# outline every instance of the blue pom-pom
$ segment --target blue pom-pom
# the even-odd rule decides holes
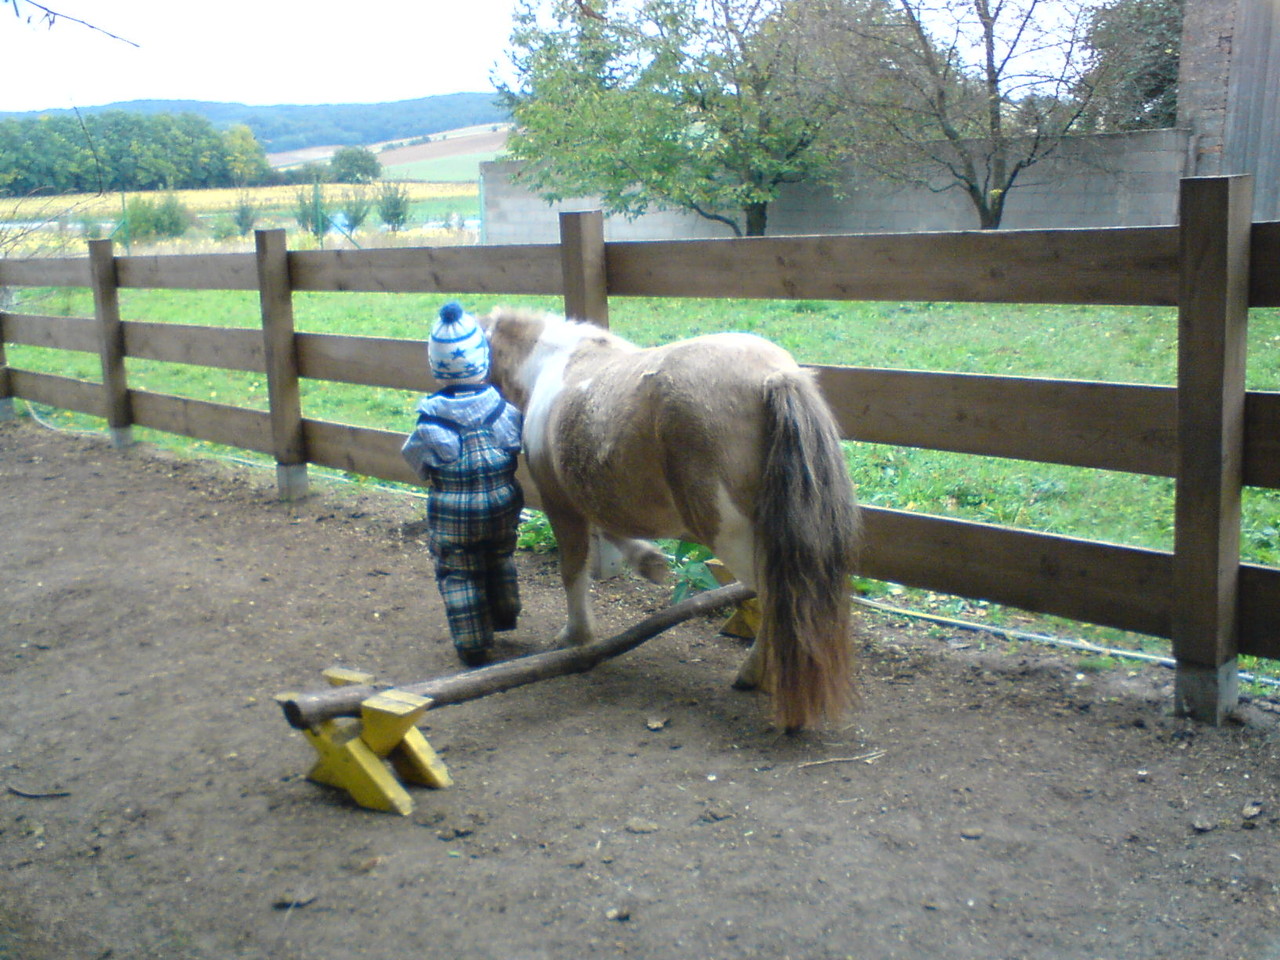
[[[449,301],[440,309],[439,314],[440,320],[445,323],[455,323],[459,321],[463,315],[464,311],[460,303],[456,301]]]

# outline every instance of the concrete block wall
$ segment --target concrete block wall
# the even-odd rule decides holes
[[[579,198],[550,204],[513,181],[513,177],[520,164],[508,161],[492,161],[481,165],[481,186],[482,224],[480,242],[486,244],[559,243],[559,212],[575,212],[599,209],[599,203],[591,198]],[[732,235],[727,227],[694,215],[675,211],[663,211],[647,214],[634,220],[607,215],[604,224],[606,241],[627,240],[713,238]]]
[[[1061,155],[1026,170],[1006,208],[1004,226],[1011,229],[1150,225],[1176,222],[1178,183],[1187,153],[1185,132],[1175,129],[1074,139],[1063,144]],[[769,210],[769,236],[820,234],[936,231],[977,229],[977,217],[967,197],[958,190],[935,191],[853,175],[838,197],[831,189],[804,183],[788,187]],[[483,243],[500,244],[557,242],[559,212],[597,208],[591,197],[549,204],[512,181],[517,164],[495,161],[482,167]],[[605,221],[606,240],[715,238],[732,236],[727,226],[682,212],[655,212],[632,220],[608,215]]]

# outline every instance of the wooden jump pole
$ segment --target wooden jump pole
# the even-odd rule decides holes
[[[589,671],[603,661],[630,651],[657,635],[686,620],[752,598],[755,592],[737,582],[694,596],[648,617],[621,633],[607,639],[578,647],[555,650],[507,661],[467,672],[401,685],[352,685],[299,694],[283,694],[277,697],[288,723],[296,729],[310,729],[336,717],[359,716],[365,700],[387,689],[430,699],[428,709],[464,702],[555,677]]]

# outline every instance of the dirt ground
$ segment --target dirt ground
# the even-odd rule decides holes
[[[409,817],[367,811],[305,777],[313,752],[272,701],[278,691],[321,688],[320,670],[338,663],[404,682],[457,671],[424,548],[403,532],[420,508],[408,498],[355,487],[323,488],[294,506],[273,500],[273,475],[50,432],[24,419],[0,424],[0,956],[6,960],[389,958],[881,958],[1280,958],[1280,748],[1273,702],[1253,701],[1233,725],[1209,729],[1170,716],[1170,673],[1157,667],[1088,673],[1054,652],[953,635],[876,614],[859,628],[861,708],[844,727],[789,737],[770,730],[763,699],[728,686],[742,651],[711,619],[687,623],[586,675],[562,678],[426,714],[426,733],[456,780],[446,791],[413,790],[417,808]],[[503,656],[546,650],[560,622],[561,596],[548,558],[520,556],[526,611]],[[595,603],[610,634],[666,603],[665,591],[629,577],[598,584]]]

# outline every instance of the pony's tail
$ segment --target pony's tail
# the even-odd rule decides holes
[[[766,453],[756,520],[757,572],[762,614],[760,635],[777,725],[790,731],[839,717],[852,700],[852,644],[850,634],[850,578],[853,573],[860,536],[860,520],[836,422],[808,371],[771,374],[764,384]]]

